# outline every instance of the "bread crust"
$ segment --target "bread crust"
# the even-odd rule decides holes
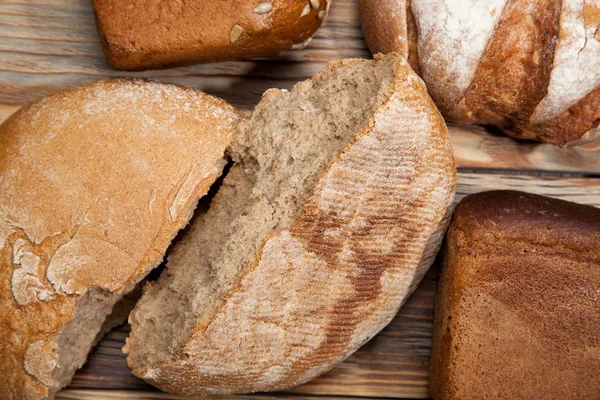
[[[560,25],[560,0],[510,0],[506,5],[486,49],[481,58],[473,79],[462,100],[448,113],[452,119],[464,123],[476,122],[501,126],[511,125],[509,121],[527,121],[537,105],[546,94],[552,68],[555,44]]]
[[[452,0],[430,3],[430,0],[412,0],[418,33],[418,63],[433,98],[443,115],[449,120],[461,123],[494,124],[510,136],[548,142],[562,147],[580,143],[599,135],[594,131],[600,124],[600,102],[594,94],[600,83],[600,37],[597,33],[600,25],[600,2],[596,0],[489,0],[474,2],[471,6],[459,5]],[[405,30],[407,0],[389,1],[360,0],[364,19],[372,15],[386,15],[391,24],[403,28],[397,31],[375,21],[362,27],[372,53],[383,52],[406,40],[393,35],[411,35]],[[475,9],[481,11],[477,18],[471,16]]]
[[[197,326],[179,359],[173,362],[147,369],[140,369],[130,364],[135,374],[166,391],[188,395],[222,394],[280,390],[303,383],[329,370],[367,341],[388,323],[431,265],[448,222],[456,181],[454,162],[444,122],[427,95],[424,84],[398,55],[392,55],[397,65],[392,93],[363,128],[336,158],[320,178],[300,217],[291,228],[275,234],[266,240],[254,261],[245,272],[238,287],[229,294],[224,304],[208,322]],[[130,338],[128,344],[130,353],[143,345]],[[350,61],[337,61],[326,68],[333,68]],[[135,329],[135,312],[130,321]]]
[[[519,123],[515,125],[514,129],[509,130],[515,136],[530,139],[542,138],[546,141],[561,146],[576,145],[591,142],[600,139],[600,87],[598,87],[574,105],[556,117],[539,124],[527,124]],[[586,132],[582,136],[581,132]]]
[[[62,369],[56,347],[62,331],[73,318],[82,299],[91,292],[113,294],[115,299],[132,290],[135,284],[160,262],[172,238],[187,222],[197,201],[221,172],[223,154],[240,114],[227,103],[190,88],[142,80],[108,79],[62,91],[23,107],[0,126],[0,332],[0,373],[3,377],[0,388],[3,398],[11,399],[51,397],[60,387],[54,376]]]
[[[420,75],[421,71],[418,58],[416,22],[411,7],[411,0],[384,0],[373,2],[366,0],[359,0],[358,4],[361,27],[368,46],[373,54],[381,53],[386,54],[393,52],[400,54],[408,61],[413,71]],[[385,26],[386,30],[379,30],[377,26]]]
[[[210,4],[201,0],[164,2],[152,0],[147,1],[93,0],[98,33],[105,55],[115,68],[127,70],[138,70],[196,63],[204,63],[235,59],[276,56],[279,52],[307,42],[320,26],[329,8],[330,0],[313,1],[303,0],[238,1],[230,0]]]
[[[600,282],[600,210],[593,207],[515,191],[491,191],[468,196],[457,206],[446,240],[444,264],[439,279],[434,318],[434,331],[429,384],[432,397],[437,400],[481,397],[482,392],[491,398],[596,398],[600,382],[600,341],[596,330],[600,323],[600,308],[598,289]]]

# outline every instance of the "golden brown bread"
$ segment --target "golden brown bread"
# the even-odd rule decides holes
[[[491,191],[468,196],[456,208],[446,241],[444,266],[439,279],[434,320],[434,333],[429,383],[432,396],[435,400],[450,399],[487,398],[523,399],[598,398],[600,385],[600,337],[597,330],[600,325],[600,209],[526,193],[510,191]]]
[[[135,374],[166,391],[191,395],[221,394],[279,390],[300,384],[329,370],[367,341],[388,323],[428,269],[438,249],[449,218],[456,178],[452,153],[444,122],[429,98],[424,85],[400,56],[393,54],[369,60],[343,60],[332,63],[311,80],[298,83],[292,91],[268,90],[250,118],[239,125],[230,151],[235,163],[211,204],[207,214],[198,218],[170,255],[167,267],[160,279],[145,287],[143,296],[130,316],[132,331],[127,343],[128,361]]]
[[[180,228],[186,224],[199,197],[204,195],[223,167],[223,153],[241,114],[225,102],[190,88],[141,80],[118,80],[104,80],[59,92],[24,107],[0,125],[0,288],[0,391],[2,399],[47,398],[68,383],[74,371],[82,365],[113,306],[160,262],[169,243]]]
[[[98,32],[105,55],[113,66],[119,69],[136,70],[195,63],[205,63],[225,60],[275,56],[281,51],[305,45],[319,27],[329,10],[330,0],[266,0],[230,0],[214,2],[199,0],[173,1],[141,0],[93,0]]]
[[[508,134],[520,138],[540,140],[563,146],[590,141],[600,136],[600,34],[600,0],[471,0],[465,3],[454,0],[404,0],[396,1],[360,0],[361,21],[366,40],[373,53],[396,51],[408,58],[413,68],[423,76],[432,97],[444,116],[453,122],[489,124],[496,125]],[[416,28],[410,28],[413,18],[416,22]]]

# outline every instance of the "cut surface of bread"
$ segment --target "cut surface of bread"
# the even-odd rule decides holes
[[[167,268],[158,280],[146,286],[143,296],[130,316],[132,332],[128,340],[129,363],[135,374],[164,390],[191,395],[217,393],[237,393],[284,389],[305,382],[332,368],[385,326],[430,266],[445,229],[454,192],[455,169],[444,123],[428,96],[423,84],[398,55],[393,54],[373,60],[345,60],[332,63],[311,80],[299,83],[290,91],[268,90],[250,118],[239,125],[230,150],[234,163],[206,214],[199,216],[168,258]]]
[[[490,398],[507,399],[523,399],[598,398],[600,383],[600,292],[600,210],[594,207],[516,191],[491,191],[468,196],[457,206],[446,240],[444,266],[440,274],[434,319],[434,330],[429,383],[432,396],[435,400],[479,398],[483,392]]]
[[[224,152],[241,114],[223,101],[190,88],[141,80],[112,79],[100,81],[59,92],[24,107],[0,126],[0,314],[0,393],[7,399],[51,397],[69,382],[75,370],[83,365],[91,347],[103,332],[123,319],[122,304],[127,296],[152,268],[158,265],[175,234],[187,223],[199,198],[205,194],[224,166]]]

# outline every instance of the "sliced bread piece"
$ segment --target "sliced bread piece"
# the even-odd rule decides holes
[[[224,166],[223,154],[241,114],[225,102],[190,88],[140,80],[104,80],[60,92],[24,107],[0,126],[0,313],[0,392],[4,399],[49,398],[69,382],[75,370],[83,364],[91,347],[100,334],[121,318],[119,301],[160,261],[174,236],[188,221],[199,197],[205,194]],[[117,313],[106,320],[113,310]]]
[[[207,213],[197,218],[169,257],[166,269],[158,280],[146,286],[143,296],[130,316],[132,332],[128,340],[129,363],[135,374],[164,390],[187,395],[220,394],[280,390],[303,383],[334,367],[384,327],[416,286],[435,257],[447,224],[455,188],[455,166],[444,122],[429,97],[422,82],[398,55],[392,54],[371,60],[345,60],[332,63],[311,80],[299,83],[290,91],[268,90],[250,118],[239,125],[230,152],[235,163],[217,193]]]

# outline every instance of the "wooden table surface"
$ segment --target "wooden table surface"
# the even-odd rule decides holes
[[[63,88],[111,76],[139,76],[192,86],[221,97],[246,110],[256,104],[265,90],[272,87],[289,88],[297,82],[308,78],[332,60],[351,57],[370,57],[359,27],[356,0],[334,0],[329,17],[306,50],[286,53],[278,60],[228,62],[137,73],[126,73],[112,69],[103,56],[96,34],[92,8],[88,0],[0,0],[0,122],[25,103]],[[493,189],[515,189],[600,206],[600,143],[589,144],[576,148],[560,149],[551,145],[513,140],[481,127],[449,126],[459,173],[457,201],[470,193]],[[257,396],[240,396],[236,398],[269,399],[274,398],[319,399],[323,395],[345,398],[371,397],[428,398],[427,375],[431,338],[436,272],[435,266],[390,325],[371,341],[334,370],[312,382],[291,390],[295,394],[281,394]],[[75,376],[70,386],[59,394],[59,398],[155,399],[174,398],[163,394],[131,375],[121,348],[128,331],[128,326],[122,326],[108,334],[92,353],[87,364]]]

